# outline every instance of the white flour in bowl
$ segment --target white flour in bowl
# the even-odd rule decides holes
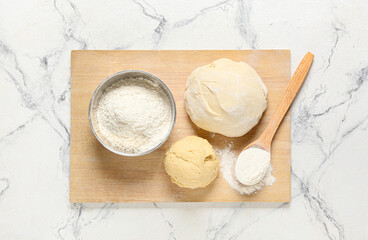
[[[170,101],[166,94],[157,84],[142,78],[129,78],[117,82],[112,85],[103,93],[96,110],[96,116],[100,133],[115,147],[127,153],[138,153],[147,151],[159,145],[166,137],[170,130],[172,117]]]

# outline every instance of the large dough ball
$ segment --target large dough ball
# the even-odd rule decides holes
[[[256,125],[267,107],[267,89],[260,77],[252,67],[243,62],[235,62],[229,59],[219,59],[207,65],[196,68],[190,75],[187,80],[185,94],[184,96],[186,105],[186,110],[193,122],[199,127],[205,130],[218,133],[230,137],[239,137],[246,133]]]
[[[202,138],[194,136],[189,136],[176,142],[166,151],[164,161],[164,166],[173,183],[174,183],[181,187],[194,189],[195,188],[204,187],[211,183],[215,179],[218,174],[219,168],[219,162],[212,147],[208,141]]]

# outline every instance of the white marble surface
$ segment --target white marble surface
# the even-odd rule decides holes
[[[62,0],[0,1],[0,239],[214,239],[368,239],[368,149],[367,145],[368,131],[368,44],[367,23],[368,1],[362,0],[321,1],[311,0],[252,1],[246,0],[181,1],[137,0],[112,1]],[[288,204],[219,203],[215,204],[80,204],[70,205],[68,200],[70,113],[70,50],[75,49],[273,49],[284,48],[292,50],[292,71],[308,49],[316,55],[312,69],[292,109],[292,201]]]

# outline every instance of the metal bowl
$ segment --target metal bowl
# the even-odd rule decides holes
[[[175,101],[171,92],[167,86],[157,77],[150,73],[138,70],[126,70],[114,74],[110,76],[101,83],[96,89],[92,96],[89,107],[89,120],[91,128],[93,133],[97,139],[104,147],[112,152],[120,155],[133,157],[134,156],[141,156],[149,153],[155,150],[161,146],[168,138],[172,131],[175,124],[176,118],[176,106]],[[156,83],[164,92],[167,96],[170,102],[172,118],[171,119],[171,126],[170,130],[167,135],[160,144],[149,150],[144,152],[134,153],[130,153],[124,152],[119,149],[115,147],[100,133],[99,128],[97,121],[96,114],[96,109],[98,105],[102,95],[108,87],[117,82],[129,78],[137,78],[140,77]]]

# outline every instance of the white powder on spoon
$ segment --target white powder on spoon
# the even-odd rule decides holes
[[[262,189],[264,185],[271,185],[275,182],[275,178],[272,175],[272,166],[270,166],[261,181],[253,185],[243,185],[235,178],[234,173],[234,164],[237,159],[237,157],[234,151],[232,151],[232,143],[226,147],[221,149],[215,149],[216,153],[220,158],[221,162],[220,163],[220,168],[223,176],[230,186],[232,188],[236,190],[241,194],[245,194],[249,195],[254,193]]]
[[[157,146],[164,140],[171,128],[171,108],[169,100],[164,91],[154,82],[141,78],[129,78],[120,80],[112,85],[103,93],[96,110],[96,116],[100,132],[114,147],[118,148],[127,153],[137,153],[147,151]]]
[[[237,159],[235,166],[235,171],[234,169],[235,176],[239,182],[245,185],[252,185],[256,184],[262,180],[270,167],[270,153],[266,151],[256,147],[250,147],[240,153],[239,157]]]

